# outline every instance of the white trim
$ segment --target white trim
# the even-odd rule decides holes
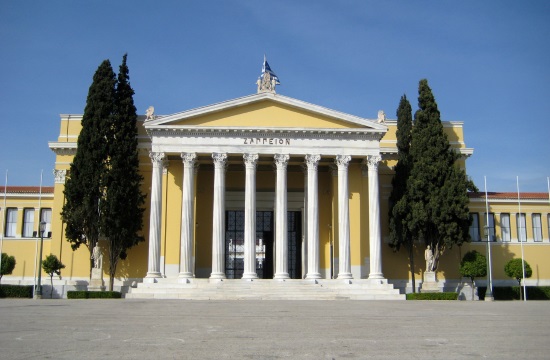
[[[268,100],[322,115],[338,120],[344,121],[359,125],[383,132],[387,132],[387,127],[374,121],[363,118],[316,105],[292,98],[276,94],[266,92],[229,100],[222,102],[177,113],[145,122],[145,128],[147,129],[163,125],[169,125],[174,122],[192,118],[226,110],[230,108],[240,107],[254,103]]]

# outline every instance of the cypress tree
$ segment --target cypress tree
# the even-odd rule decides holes
[[[98,68],[93,77],[93,81],[89,89],[86,105],[82,120],[82,128],[77,141],[77,150],[70,167],[64,191],[65,201],[61,215],[66,225],[65,234],[74,251],[84,244],[91,252],[98,240],[101,231],[100,226],[100,204],[104,193],[103,186],[106,169],[107,150],[107,136],[113,112],[116,79],[109,60],[104,60]]]
[[[405,95],[402,95],[397,111],[397,130],[396,135],[397,139],[398,161],[394,169],[394,176],[392,179],[392,192],[390,195],[389,223],[390,231],[390,246],[397,252],[402,245],[406,247],[409,258],[413,292],[415,292],[414,257],[414,245],[407,221],[410,215],[409,202],[407,196],[407,184],[412,165],[410,152],[412,129],[412,109],[410,104]]]
[[[443,129],[437,104],[426,79],[424,79],[419,82],[419,108],[415,114],[415,119],[412,134],[410,153],[412,160],[412,164],[407,191],[407,195],[410,202],[410,217],[408,225],[414,239],[423,239],[426,245],[430,245],[434,255],[432,268],[426,271],[435,271],[438,266],[440,256],[446,249],[470,240],[468,229],[470,224],[467,192],[469,188],[476,188],[467,178],[464,170],[455,165],[460,156],[450,148],[449,142]]]
[[[124,54],[119,70],[114,105],[114,112],[108,136],[109,140],[108,153],[108,171],[105,184],[105,200],[102,204],[104,234],[108,240],[110,287],[112,292],[114,278],[119,260],[124,260],[127,256],[127,250],[145,239],[138,234],[142,228],[145,196],[141,192],[140,186],[143,179],[139,172],[139,165],[137,131],[137,115],[133,99],[134,91],[129,84],[129,72],[126,62],[128,54]]]

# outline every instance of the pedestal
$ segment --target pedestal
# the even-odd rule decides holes
[[[96,268],[92,268],[92,276],[90,282],[88,286],[88,291],[105,291],[106,288],[104,282],[103,277],[103,273],[102,269]]]
[[[436,273],[431,271],[427,271],[422,275],[424,276],[423,281],[421,287],[421,292],[425,293],[434,292],[439,292],[441,291],[436,277]]]

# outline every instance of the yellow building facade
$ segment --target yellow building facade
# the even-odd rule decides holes
[[[215,283],[233,279],[289,281],[303,279],[316,283],[329,280],[351,283],[363,281],[406,292],[412,291],[408,257],[405,251],[394,253],[389,247],[388,206],[393,170],[397,157],[395,120],[388,120],[381,111],[375,119],[367,119],[343,113],[267,91],[167,116],[156,116],[151,112],[138,120],[142,191],[147,195],[143,234],[146,240],[130,250],[127,259],[118,264],[115,288],[137,293],[136,284],[191,284],[203,278]],[[35,219],[47,209],[51,209],[43,257],[53,252],[66,266],[56,284],[56,296],[64,297],[67,290],[86,287],[90,278],[90,252],[85,248],[73,251],[64,236],[64,227],[60,215],[63,206],[65,177],[75,154],[82,115],[61,115],[59,138],[48,145],[56,155],[54,188],[44,188],[40,197],[37,190],[9,188],[5,195],[3,251],[16,257],[17,265],[12,275],[4,277],[3,283],[32,283],[35,273],[37,241],[37,220],[29,226],[31,208]],[[550,285],[550,239],[549,235],[550,205],[548,194],[522,194],[518,203],[517,194],[489,193],[489,230],[494,285],[509,285],[515,282],[504,274],[504,263],[523,254],[534,270],[527,284]],[[440,290],[457,290],[462,282],[458,270],[461,257],[471,249],[487,253],[485,194],[472,194],[470,205],[473,221],[471,232],[474,242],[448,250],[442,255],[437,277]],[[459,166],[465,167],[474,150],[465,146],[463,122],[443,122],[444,128],[452,147],[462,155]],[[419,243],[415,255],[416,286],[422,287],[424,265],[424,245]],[[106,260],[106,243],[99,241]],[[105,261],[103,268],[106,280],[109,266]]]

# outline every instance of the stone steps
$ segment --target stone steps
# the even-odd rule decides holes
[[[130,299],[176,299],[199,300],[404,300],[406,297],[384,279],[375,281],[366,279],[354,280],[329,280],[325,279],[313,280],[269,280],[257,279],[253,280],[231,279],[218,280],[200,279],[190,279],[186,282],[176,278],[165,279],[160,278],[153,282],[146,282],[138,284],[137,288],[132,288],[125,298]]]

